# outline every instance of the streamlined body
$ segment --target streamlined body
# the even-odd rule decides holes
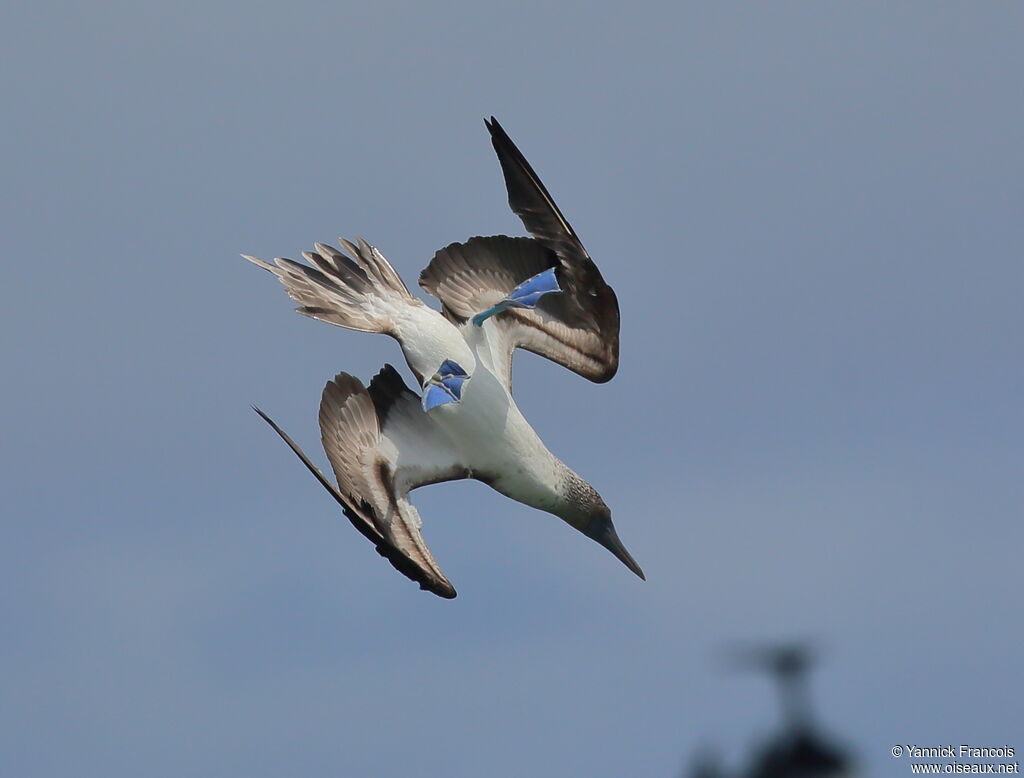
[[[309,265],[278,258],[273,264],[246,255],[248,260],[277,276],[304,315],[350,329],[387,334],[397,340],[421,393],[409,389],[395,369],[387,364],[367,385],[342,372],[326,385],[319,408],[322,440],[338,484],[332,484],[278,425],[257,409],[342,507],[346,516],[398,570],[442,598],[456,595],[422,539],[420,518],[408,495],[419,486],[463,478],[477,479],[512,499],[555,515],[606,547],[642,579],[643,573],[617,537],[609,510],[596,490],[549,451],[516,406],[511,390],[512,353],[520,347],[539,353],[596,382],[608,381],[617,370],[619,317],[615,297],[535,173],[494,118],[487,125],[505,177],[510,204],[534,237],[478,237],[440,249],[421,275],[420,285],[443,302],[440,313],[413,296],[383,255],[364,241],[341,241],[341,250],[319,243],[303,255]]]

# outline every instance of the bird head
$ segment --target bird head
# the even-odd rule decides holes
[[[610,509],[595,489],[573,473],[567,484],[568,499],[564,510],[559,515],[569,524],[606,548],[642,580],[646,580],[644,573],[620,540],[612,521]]]

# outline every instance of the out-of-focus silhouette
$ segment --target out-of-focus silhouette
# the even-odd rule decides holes
[[[734,669],[763,671],[773,676],[778,684],[782,713],[782,726],[778,733],[752,751],[746,769],[732,774],[724,768],[716,752],[706,749],[697,754],[684,778],[852,778],[855,774],[853,761],[849,754],[823,734],[812,713],[806,675],[819,654],[810,645],[799,643],[785,644],[733,646],[726,653],[728,665]]]

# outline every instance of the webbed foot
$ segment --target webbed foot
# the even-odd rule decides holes
[[[429,411],[436,407],[450,403],[456,403],[461,401],[463,385],[470,377],[460,365],[452,360],[446,359],[441,365],[436,373],[424,383],[423,389],[422,406],[425,411]]]
[[[549,293],[561,291],[556,275],[556,270],[553,266],[531,277],[516,287],[502,300],[495,305],[473,317],[473,323],[477,326],[482,326],[483,322],[488,318],[510,308],[534,308],[542,296]]]

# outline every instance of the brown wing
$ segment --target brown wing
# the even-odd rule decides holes
[[[600,272],[569,223],[532,167],[495,118],[491,117],[486,123],[504,175],[510,207],[521,219],[528,232],[557,256],[559,267],[558,277],[564,292],[564,308],[573,313],[577,321],[586,321],[605,345],[602,370],[594,373],[581,373],[592,380],[600,382],[609,380],[617,371],[619,332],[619,308],[614,292],[605,282]]]
[[[578,290],[564,274],[564,268],[556,254],[535,238],[494,236],[472,238],[465,243],[455,243],[438,251],[420,277],[420,286],[443,302],[445,314],[452,320],[466,327],[475,327],[469,320],[472,316],[493,306],[523,281],[550,267],[554,267],[562,292],[542,296],[534,309],[509,309],[491,318],[500,336],[499,347],[504,350],[505,382],[509,382],[511,353],[517,346],[546,357],[593,381],[606,381],[614,375],[618,361],[618,314],[615,306],[614,327],[609,335],[611,320],[599,317],[578,303]],[[614,293],[606,288],[614,302]]]
[[[420,516],[408,498],[408,492],[420,485],[466,477],[469,471],[456,463],[445,437],[432,428],[428,415],[420,410],[417,396],[407,389],[395,369],[387,364],[366,389],[356,378],[342,372],[325,386],[320,409],[320,422],[323,444],[339,485],[331,484],[286,433],[258,408],[257,412],[269,423],[337,501],[351,522],[399,572],[441,597],[454,599],[456,592],[435,561],[421,534]]]

